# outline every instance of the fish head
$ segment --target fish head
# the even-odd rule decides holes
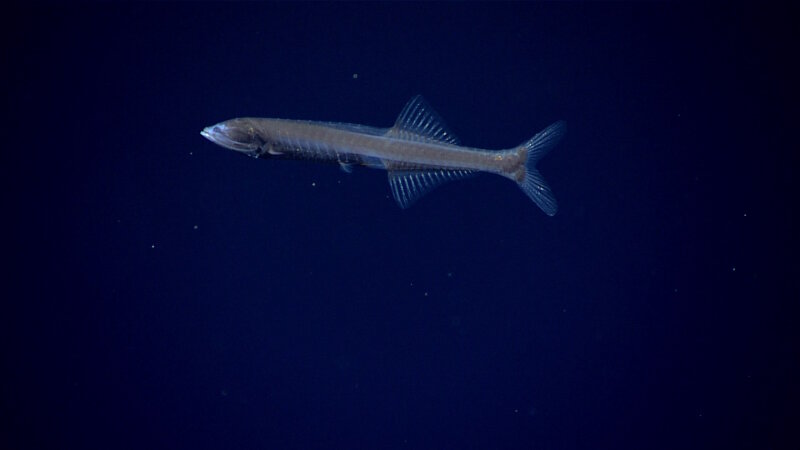
[[[229,120],[207,127],[201,131],[201,135],[211,141],[223,147],[250,155],[257,154],[263,145],[264,141],[258,132],[258,128],[252,119],[244,118],[238,118]]]

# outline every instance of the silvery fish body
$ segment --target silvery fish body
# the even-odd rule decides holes
[[[513,180],[545,213],[552,216],[557,212],[557,203],[550,189],[536,168],[536,164],[558,141],[564,134],[566,127],[563,121],[556,122],[517,147],[504,150],[487,150],[460,146],[458,140],[444,125],[439,117],[420,96],[415,96],[404,108],[393,127],[385,129],[349,124],[258,118],[235,118],[206,128],[200,133],[211,141],[226,148],[257,158],[276,158],[336,161],[349,173],[354,164],[387,170],[392,195],[401,208],[407,208],[432,189],[448,181],[464,178],[477,172],[494,173]]]

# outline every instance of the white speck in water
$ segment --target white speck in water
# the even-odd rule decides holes
[[[358,78],[358,74],[357,73],[353,73],[352,77],[353,79],[357,79]]]
[[[193,228],[195,230],[199,229],[198,228],[198,225],[194,225]]]
[[[317,183],[313,182],[311,183],[312,187],[315,187],[317,185],[315,184]]]

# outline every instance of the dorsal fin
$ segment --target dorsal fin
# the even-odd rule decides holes
[[[393,197],[401,208],[408,208],[420,198],[435,188],[449,181],[461,179],[473,174],[475,172],[468,170],[428,169],[420,170],[401,170],[388,169],[388,178]]]
[[[398,117],[393,127],[387,131],[386,136],[407,140],[418,141],[434,141],[443,142],[455,145],[459,145],[459,140],[444,124],[441,118],[428,104],[421,95],[417,95],[410,100],[405,106]]]

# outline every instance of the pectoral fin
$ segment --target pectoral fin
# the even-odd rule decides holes
[[[353,164],[342,162],[340,161],[339,163],[341,170],[348,174],[352,173],[353,169]]]

